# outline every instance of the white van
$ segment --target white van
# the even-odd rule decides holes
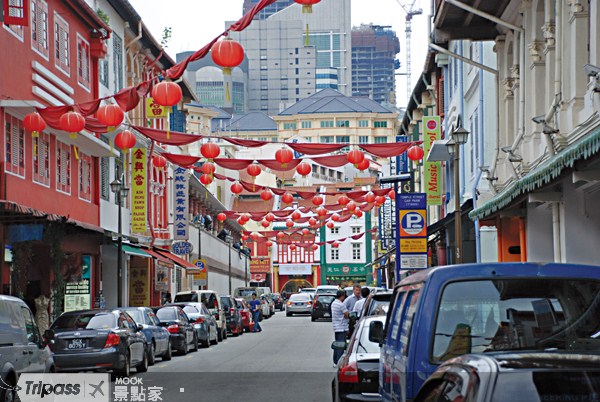
[[[317,285],[316,292],[314,292],[318,295],[319,294],[326,293],[330,293],[334,294],[340,289],[339,286],[333,285],[319,285],[318,287]]]
[[[196,302],[202,302],[213,316],[217,322],[217,327],[219,328],[218,341],[221,341],[227,338],[227,332],[225,312],[220,304],[220,297],[217,292],[210,290],[193,290],[189,291],[184,291],[176,293],[174,300],[174,303]]]

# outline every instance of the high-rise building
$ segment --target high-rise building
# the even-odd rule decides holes
[[[274,3],[267,6],[262,10],[258,13],[255,19],[265,19],[277,12],[295,3],[294,0],[279,0]],[[261,0],[244,0],[243,7],[243,13],[245,14],[253,8]],[[302,7],[299,4],[298,7]]]
[[[333,88],[345,95],[351,95],[351,41],[350,0],[329,0],[314,5],[312,13],[302,13],[302,7],[296,4],[279,10],[262,19],[255,20],[248,28],[240,32],[231,32],[230,36],[241,43],[244,48],[249,65],[248,111],[261,111],[270,115],[275,115],[298,101],[316,93],[319,89]],[[279,1],[269,6],[286,2]],[[253,5],[253,0],[245,1]]]
[[[370,24],[352,28],[352,96],[366,96],[381,104],[388,105],[395,105],[395,71],[400,65],[396,57],[400,50],[400,44],[395,32],[388,27]]]

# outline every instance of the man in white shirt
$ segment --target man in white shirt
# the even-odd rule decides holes
[[[367,287],[365,287],[361,289],[361,299],[356,302],[352,311],[357,313],[357,319],[361,318],[361,314],[363,309],[364,303],[365,305],[366,300],[370,293],[370,289]]]
[[[344,299],[346,298],[346,294],[344,290],[337,290],[336,298],[331,305],[332,316],[332,320],[335,342],[345,342],[346,340],[349,323],[348,316],[349,318],[349,312],[344,303]],[[339,359],[343,355],[343,350],[334,349],[333,358],[334,365],[336,365]]]
[[[360,300],[361,294],[361,287],[358,283],[353,286],[353,294],[344,300],[344,304],[349,311],[353,311],[355,303],[359,300]]]

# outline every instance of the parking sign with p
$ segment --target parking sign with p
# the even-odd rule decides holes
[[[400,220],[401,224],[400,229],[400,233],[401,237],[424,237],[427,235],[426,214],[426,210],[400,210]]]

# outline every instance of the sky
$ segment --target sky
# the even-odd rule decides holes
[[[172,27],[172,35],[165,51],[174,59],[178,52],[198,50],[225,30],[225,22],[239,19],[242,15],[243,0],[129,0],[155,38],[160,41],[164,27]],[[376,25],[389,25],[395,30],[400,42],[400,53],[397,57],[401,60],[401,66],[397,73],[404,73],[406,57],[405,26],[405,13],[400,2],[409,8],[413,0],[352,0],[351,20],[354,27],[364,23],[372,23]],[[428,22],[430,11],[430,0],[415,0],[414,9],[423,8],[423,15],[413,16],[412,29],[412,80],[413,87],[422,71],[426,55],[428,39]],[[397,105],[403,107],[408,103],[406,92],[406,77],[397,75]],[[319,12],[316,5],[313,12]]]

